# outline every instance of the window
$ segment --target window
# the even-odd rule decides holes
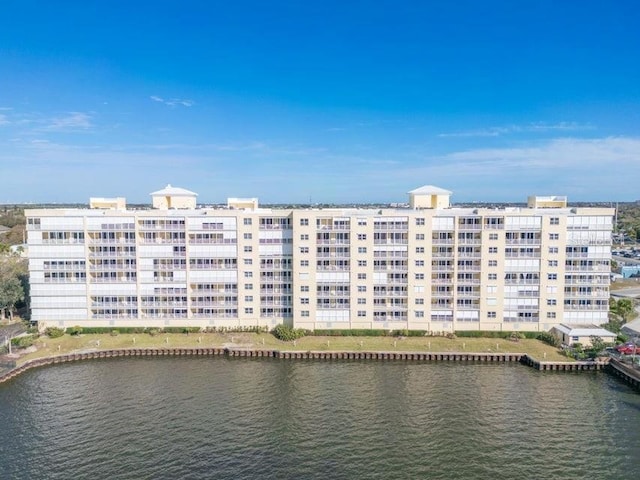
[[[495,273],[489,273],[488,276],[488,280],[497,280],[497,274]]]
[[[366,286],[361,285],[357,287],[357,291],[360,292],[366,292]]]
[[[300,247],[300,253],[305,253],[303,254],[309,253],[309,247]]]
[[[359,310],[357,313],[357,316],[360,317],[366,317],[366,311]]]
[[[557,233],[550,233],[549,235],[549,239],[552,240],[559,240],[559,234]]]
[[[487,286],[487,293],[493,293],[493,294],[497,293],[497,286]]]
[[[551,319],[555,319],[556,317],[556,312],[547,312],[546,317]]]
[[[559,225],[559,217],[551,217],[550,220],[550,225]]]
[[[244,225],[252,225],[252,219],[250,218],[244,218],[243,221]]]
[[[244,273],[244,277],[247,278],[252,278],[253,276],[253,272],[249,271],[245,271]]]
[[[415,279],[418,280],[424,280],[425,276],[424,273],[416,273],[415,275]]]
[[[249,283],[250,284],[244,284],[245,291],[246,290],[253,290],[253,284]]]
[[[308,317],[310,316],[310,312],[307,310],[302,310],[301,312],[301,316],[304,317]]]
[[[309,224],[309,219],[307,218],[301,218],[300,221],[300,225],[303,226],[308,226]]]
[[[425,251],[424,247],[416,247],[416,253],[424,253]]]
[[[309,304],[309,298],[305,297],[304,298],[300,298],[300,303],[303,304]]]
[[[366,298],[359,298],[358,297],[357,302],[359,305],[363,305],[366,304]]]
[[[366,223],[366,219],[363,219],[359,218],[357,222],[358,226],[366,226],[367,222]]]
[[[497,260],[489,260],[488,265],[490,267],[497,267]]]
[[[420,233],[421,234],[416,234],[416,240],[423,240],[425,239],[425,235]]]
[[[415,260],[415,266],[419,267],[423,267],[425,264],[424,260]]]
[[[246,307],[244,310],[245,314],[253,314],[253,308],[251,307]]]
[[[249,253],[252,252],[252,246],[244,246],[243,250],[245,253]]]
[[[309,292],[309,287],[308,285],[304,285],[300,287],[300,291],[303,292]]]
[[[247,258],[243,259],[244,266],[245,265],[252,265],[252,259],[248,258]]]
[[[425,218],[416,218],[415,221],[416,221],[416,225],[421,226],[421,225],[425,225]]]
[[[424,299],[422,298],[416,298],[415,300],[415,304],[418,305],[423,305],[424,303]]]
[[[357,275],[357,279],[361,280],[365,280],[366,278],[366,274],[364,273],[358,273]]]
[[[307,234],[301,234],[300,236],[300,240],[309,240],[309,235]]]
[[[496,233],[490,233],[489,236],[489,240],[498,240],[498,234]]]
[[[548,262],[548,266],[551,267],[558,267],[558,261],[556,260],[549,260]]]
[[[300,262],[300,266],[303,267],[308,267],[309,265],[309,261],[307,260],[301,260]]]
[[[490,311],[488,312],[487,313],[487,317],[490,318],[497,318],[497,315],[495,311]]]
[[[366,267],[367,265],[367,261],[365,260],[358,260],[358,266],[361,267]]]
[[[357,239],[360,240],[366,240],[366,234],[357,234]]]
[[[557,305],[557,300],[555,299],[546,299],[548,300],[546,302],[548,306],[553,306]]]
[[[252,239],[252,234],[250,233],[245,233],[244,232],[243,237],[245,240],[249,240]]]
[[[548,251],[549,251],[550,254],[558,254],[559,250],[558,247],[549,247]]]
[[[245,296],[244,298],[246,302],[252,302],[253,300],[253,296],[252,296],[248,295],[250,296]]]
[[[424,311],[415,311],[415,315],[417,318],[421,318],[424,317]]]
[[[547,279],[550,280],[557,280],[557,274],[555,273],[550,273],[547,275]]]
[[[358,247],[358,253],[365,253],[367,252],[367,248],[365,247]]]
[[[496,254],[494,253],[498,253],[498,251],[497,247],[489,247],[489,253]]]

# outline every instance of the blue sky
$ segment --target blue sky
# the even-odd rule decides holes
[[[90,196],[125,196],[129,202],[149,202],[148,194],[170,183],[198,192],[200,202],[224,202],[228,196],[258,196],[263,203],[306,202],[402,202],[407,191],[428,183],[455,191],[453,201],[523,201],[529,194],[562,194],[573,200],[637,200],[640,194],[640,8],[635,1],[548,0],[426,1],[201,1],[159,2],[6,0],[0,4],[0,198],[0,202],[86,202]]]

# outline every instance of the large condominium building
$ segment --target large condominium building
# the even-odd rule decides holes
[[[530,197],[527,208],[451,208],[449,201],[451,192],[429,185],[409,192],[410,202],[406,208],[329,208],[275,209],[259,208],[257,199],[229,199],[226,208],[197,208],[195,193],[170,186],[153,194],[153,209],[127,210],[124,199],[91,198],[90,209],[41,209],[27,211],[32,318],[42,326],[130,326],[271,327],[281,323],[309,329],[415,329],[431,331],[477,330],[542,331],[560,323],[601,324],[607,321],[609,293],[610,253],[613,208],[569,208],[565,197]]]

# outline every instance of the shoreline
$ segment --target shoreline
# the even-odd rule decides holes
[[[192,356],[216,356],[254,358],[266,358],[300,360],[360,360],[393,361],[450,362],[515,363],[519,363],[541,371],[604,371],[613,366],[617,374],[637,388],[639,382],[622,371],[609,361],[597,361],[567,362],[539,361],[525,353],[445,352],[376,351],[335,351],[289,350],[222,347],[168,347],[166,348],[124,348],[87,351],[42,357],[27,361],[0,375],[0,384],[10,380],[29,370],[49,365],[86,360],[127,357]]]

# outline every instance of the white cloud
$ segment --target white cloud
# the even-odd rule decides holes
[[[66,115],[61,117],[56,117],[48,121],[48,125],[44,127],[45,130],[54,131],[68,131],[87,130],[93,127],[91,120],[91,116],[85,113],[79,112],[70,112]]]
[[[162,103],[168,106],[181,106],[190,107],[196,104],[194,101],[187,99],[171,98],[173,99],[165,99],[161,97],[153,95],[153,96],[148,97],[153,101],[157,102]]]
[[[388,184],[418,185],[427,183],[439,185],[459,192],[459,198],[466,199],[470,198],[488,200],[521,199],[522,195],[551,193],[556,194],[568,194],[580,200],[624,199],[633,200],[640,197],[637,182],[640,177],[640,138],[608,137],[594,139],[564,138],[534,142],[513,147],[469,149],[437,156],[423,155],[421,161],[405,167],[381,168],[374,174],[385,178]]]
[[[0,114],[0,126],[3,125],[8,125],[11,123],[5,114]]]
[[[572,131],[592,130],[596,128],[590,124],[580,124],[576,122],[560,122],[556,123],[538,122],[535,122],[524,125],[515,125],[497,126],[474,130],[439,134],[438,137],[444,138],[451,137],[496,137],[516,133],[565,132]]]

